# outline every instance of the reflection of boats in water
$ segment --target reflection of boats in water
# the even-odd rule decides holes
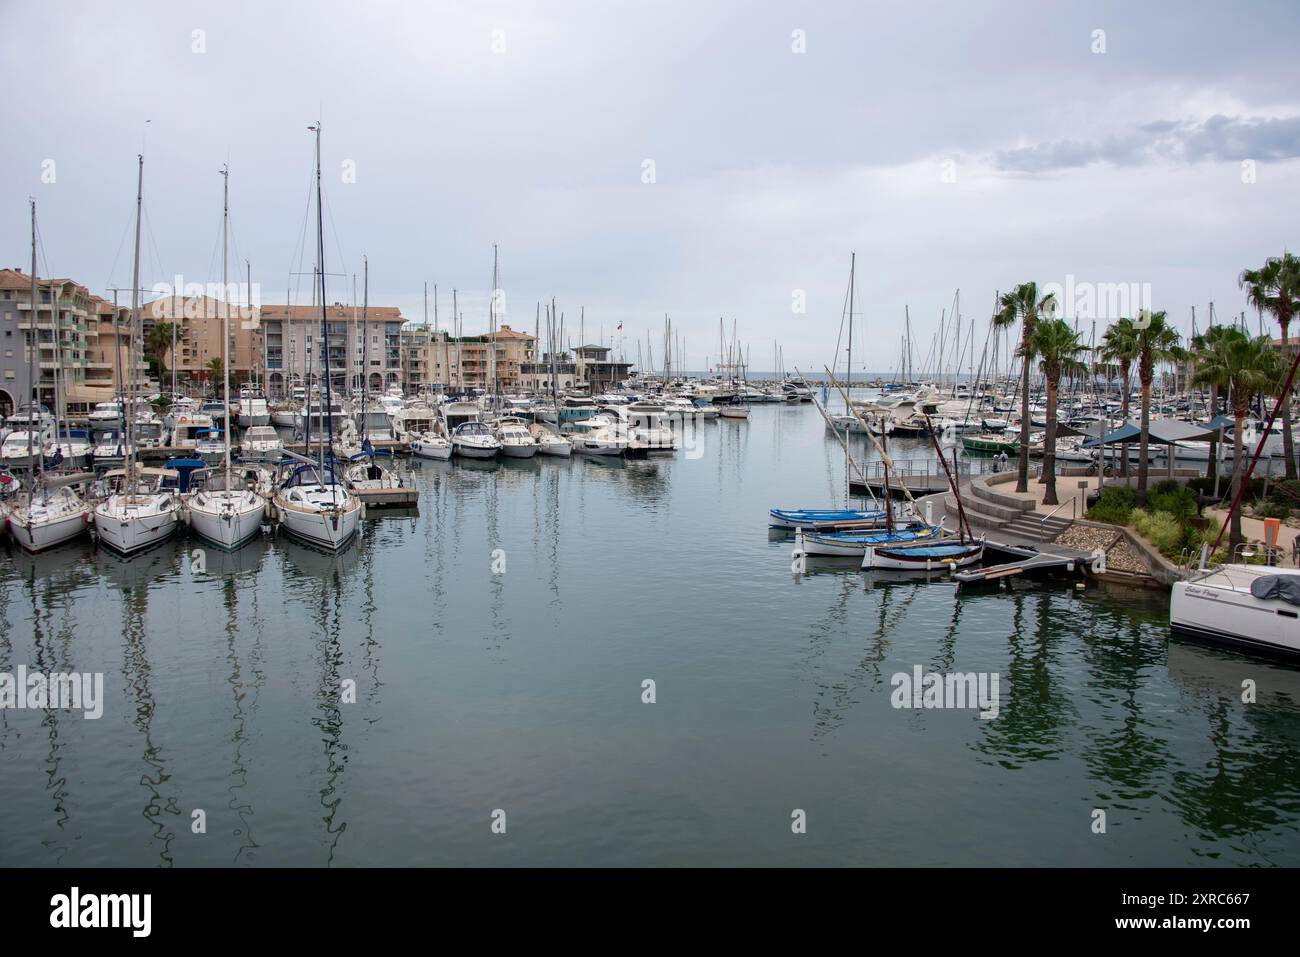
[[[99,574],[93,561],[94,547],[88,538],[81,538],[35,553],[19,548],[11,548],[11,560],[13,567],[22,578],[34,577],[59,586],[96,586],[99,581]]]
[[[281,535],[276,543],[276,549],[283,557],[287,577],[325,581],[336,577],[345,581],[352,573],[360,561],[361,549],[355,547],[338,551],[315,547],[302,539]]]
[[[1279,660],[1266,661],[1254,656],[1246,656],[1230,648],[1222,648],[1174,635],[1168,643],[1167,664],[1169,676],[1177,686],[1199,694],[1208,693],[1241,701],[1243,682],[1248,679],[1254,683],[1256,703],[1288,704],[1300,710],[1300,671]]]
[[[269,544],[264,536],[256,536],[235,550],[218,547],[205,548],[205,542],[195,536],[185,545],[191,572],[197,578],[216,578],[241,577],[258,573],[269,550]],[[201,550],[201,560],[194,554],[196,549]]]

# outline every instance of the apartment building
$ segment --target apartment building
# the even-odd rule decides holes
[[[163,366],[176,372],[179,387],[208,382],[215,370],[214,361],[223,358],[222,334],[223,326],[229,328],[228,351],[232,383],[263,377],[264,343],[257,308],[224,303],[217,299],[205,296],[171,296],[154,300],[144,305],[141,324],[146,333],[161,322],[174,325],[174,346],[168,345],[162,356]]]
[[[57,366],[59,390],[66,410],[75,414],[85,410],[91,403],[111,398],[111,394],[99,387],[97,370],[92,372],[93,357],[97,344],[101,299],[72,279],[38,279],[37,302],[33,310],[31,276],[20,268],[0,270],[0,413],[6,413],[35,397],[53,409],[55,401],[55,371]],[[29,353],[34,343],[36,355]]]
[[[336,303],[327,309],[325,343],[322,333],[320,307],[262,304],[259,317],[264,354],[265,378],[270,395],[274,398],[284,395],[294,387],[323,381],[325,358],[328,348],[332,387],[351,392],[364,388],[379,391],[393,385],[403,386],[405,363],[402,352],[402,327],[405,321],[397,307],[369,307],[363,323],[361,307]]]
[[[423,327],[404,330],[402,334],[402,357],[409,388],[446,388],[457,392],[491,388],[494,382],[502,392],[525,391],[523,368],[536,360],[536,337],[515,330],[504,324],[496,331],[495,342],[491,335],[452,337],[443,331],[434,332]]]

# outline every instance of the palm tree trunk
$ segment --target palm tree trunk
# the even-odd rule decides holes
[[[1122,377],[1122,416],[1123,424],[1127,424],[1130,414],[1130,406],[1131,376],[1127,371]],[[1128,474],[1129,443],[1121,443],[1121,449],[1120,476],[1127,478]]]
[[[1136,498],[1136,507],[1145,507],[1148,478],[1148,458],[1150,413],[1149,409],[1151,383],[1143,379],[1142,384],[1141,418],[1139,452],[1138,475]]]
[[[1059,380],[1049,377],[1047,383],[1047,402],[1043,473],[1046,488],[1043,501],[1044,505],[1058,505],[1055,468],[1055,448],[1057,417],[1057,406],[1059,387]]]
[[[1027,356],[1022,358],[1021,426],[1020,431],[1018,463],[1018,475],[1016,489],[1018,493],[1028,492],[1029,444],[1030,418],[1029,411],[1030,360]],[[1022,333],[1022,341],[1028,342],[1028,330]]]
[[[1290,394],[1282,397],[1283,442],[1286,461],[1286,476],[1289,480],[1298,478],[1293,434],[1292,436],[1292,423]],[[1285,358],[1289,358],[1288,340],[1288,322],[1281,322],[1281,329],[1282,353]]]
[[[1212,483],[1217,476],[1218,438],[1211,438],[1209,442],[1209,461],[1207,469],[1207,478]],[[1219,388],[1216,386],[1211,389],[1211,419],[1217,417],[1218,413]]]
[[[1234,410],[1235,415],[1233,475],[1231,501],[1238,501],[1238,493],[1244,476],[1245,468],[1243,440],[1245,409],[1238,408]],[[1243,540],[1241,521],[1241,510],[1239,506],[1232,514],[1230,523],[1229,546],[1230,560]]]

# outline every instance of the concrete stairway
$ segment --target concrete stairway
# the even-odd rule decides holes
[[[1000,530],[1023,540],[1042,542],[1052,540],[1073,522],[1071,518],[1054,515],[1044,521],[1042,516],[1035,512],[1033,502],[998,491],[987,483],[984,477],[975,477],[963,495],[962,504],[967,519],[974,528],[985,530]],[[944,496],[944,506],[949,528],[955,528],[958,517],[957,501],[952,494]]]

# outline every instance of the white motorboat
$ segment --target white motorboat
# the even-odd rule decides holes
[[[572,442],[567,438],[549,430],[543,426],[535,424],[530,427],[530,431],[536,440],[539,454],[566,458],[571,456],[573,449]]]
[[[54,457],[56,447],[51,436],[38,432],[25,430],[11,432],[0,446],[0,460],[6,468],[33,468],[43,458],[47,461]]]
[[[359,498],[340,480],[332,467],[304,463],[294,469],[276,491],[273,499],[279,524],[286,532],[315,545],[331,550],[340,550],[352,541],[358,528],[362,506]]]
[[[43,484],[28,495],[20,495],[13,501],[7,517],[7,525],[16,542],[27,551],[36,552],[67,542],[85,533],[91,520],[91,509],[70,486],[53,487]]]
[[[469,421],[457,426],[450,436],[454,454],[469,458],[487,459],[494,458],[501,451],[501,442],[493,436],[485,424],[478,421]]]
[[[294,428],[297,424],[300,411],[302,407],[301,401],[288,400],[277,403],[271,407],[270,413],[272,425],[284,428]]]
[[[741,402],[732,402],[720,406],[718,410],[720,417],[733,420],[747,420],[749,417],[749,405]]]
[[[497,418],[494,424],[493,432],[500,445],[500,452],[503,456],[515,458],[532,458],[539,450],[538,442],[527,427],[523,420],[512,416]]]
[[[173,491],[179,479],[179,473],[172,469],[147,468],[133,464],[128,475],[126,468],[109,471],[104,478],[115,491],[94,509],[94,527],[99,540],[112,550],[124,555],[132,554],[166,540],[175,532],[181,513],[181,501]]]
[[[92,460],[95,467],[105,467],[123,464],[125,454],[125,450],[120,431],[114,430],[98,433],[92,453]]]
[[[226,446],[223,430],[217,428],[198,430],[195,434],[194,453],[209,464],[214,464],[224,458]]]
[[[122,407],[120,402],[115,400],[96,404],[87,417],[89,427],[95,431],[120,429],[123,422]]]
[[[199,412],[190,413],[186,412],[175,415],[172,439],[172,445],[178,448],[193,449],[197,447],[200,433],[213,431],[213,421],[209,415]]]
[[[241,390],[237,410],[237,423],[241,429],[269,426],[271,421],[271,412],[267,399],[259,391],[247,389]]]
[[[266,425],[247,427],[241,436],[240,455],[241,459],[248,461],[278,462],[283,453],[283,440],[274,427]]]
[[[1275,566],[1240,564],[1229,564],[1198,573],[1188,580],[1173,583],[1170,609],[1170,626],[1173,631],[1210,641],[1226,643],[1262,652],[1292,655],[1300,654],[1300,574],[1284,572]]]
[[[443,436],[433,431],[427,431],[418,434],[408,440],[412,454],[424,458],[445,461],[450,459],[452,454],[452,444]]]
[[[91,433],[89,429],[61,429],[59,437],[57,447],[62,460],[61,464],[76,468],[84,468],[89,466],[92,459],[94,447],[90,439]]]
[[[626,433],[608,425],[602,425],[586,431],[572,433],[570,437],[573,453],[587,455],[616,456],[625,454],[632,443]]]
[[[223,548],[234,549],[256,537],[259,533],[266,514],[266,499],[237,472],[227,473],[220,469],[206,469],[193,473],[190,478],[192,492],[185,506],[190,527],[202,538]]]

